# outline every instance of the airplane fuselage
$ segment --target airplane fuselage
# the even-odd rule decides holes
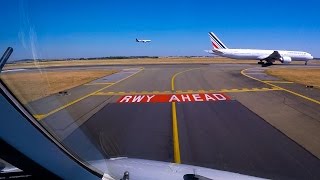
[[[272,50],[250,49],[229,49],[213,32],[209,32],[209,37],[211,41],[213,48],[212,50],[207,51],[205,51],[219,56],[237,59],[259,60],[260,60],[259,64],[264,64],[264,60],[269,65],[278,60],[282,63],[289,63],[293,61],[305,61],[305,66],[309,60],[313,59],[313,56],[309,53],[301,51],[297,51],[277,50]]]
[[[145,43],[151,42],[151,40],[140,40],[136,39],[136,42],[140,42]]]
[[[275,50],[269,50],[249,49],[219,49],[217,50],[213,50],[212,53],[213,54],[220,56],[236,59],[241,59],[258,60],[262,60],[266,58],[271,54],[276,51],[282,56],[280,57],[290,57],[292,61],[307,61],[313,59],[312,55],[306,52],[300,51],[295,51]]]

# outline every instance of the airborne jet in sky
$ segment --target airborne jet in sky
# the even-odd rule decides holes
[[[209,32],[209,36],[213,46],[213,50],[206,50],[206,52],[217,55],[218,56],[226,57],[236,59],[259,60],[258,64],[272,65],[276,60],[278,60],[282,63],[284,64],[288,64],[292,62],[293,61],[305,61],[306,66],[308,61],[313,59],[313,56],[309,53],[301,51],[297,51],[275,50],[271,50],[249,49],[228,49],[218,38],[213,32]]]
[[[136,38],[136,42],[140,42],[145,43],[151,42],[151,40],[140,40]]]

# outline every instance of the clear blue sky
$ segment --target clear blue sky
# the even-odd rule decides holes
[[[307,51],[320,58],[320,0],[295,1],[263,0],[259,1],[253,0],[232,1],[196,0],[185,0],[181,1],[167,0],[160,1],[156,0],[127,1],[123,0],[86,1],[82,0],[55,0],[49,1],[35,0],[25,1],[11,0],[9,1],[1,1],[0,21],[1,25],[0,32],[0,50],[4,51],[7,46],[12,46],[15,50],[11,59],[34,58],[98,57],[103,56],[154,55],[158,56],[175,55],[207,55],[203,50],[212,48],[207,33],[209,31],[214,31],[229,48],[250,48],[273,49],[300,50]],[[147,44],[135,43],[135,38],[152,39],[152,43]]]

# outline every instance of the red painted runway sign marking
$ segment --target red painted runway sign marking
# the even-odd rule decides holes
[[[176,102],[209,102],[226,101],[231,99],[223,93],[199,93],[197,94],[159,94],[155,95],[149,94],[151,95],[126,95],[119,98],[117,102],[120,103],[155,103]]]

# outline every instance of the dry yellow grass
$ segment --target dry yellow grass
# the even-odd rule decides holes
[[[266,71],[267,73],[268,74],[281,78],[287,81],[295,82],[301,84],[308,85],[312,85],[316,87],[320,88],[320,68],[277,68],[273,69],[269,69]]]
[[[139,64],[143,65],[144,64],[192,64],[205,63],[203,64],[210,63],[217,63],[240,64],[257,64],[257,61],[253,60],[238,60],[226,58],[219,58],[221,57],[213,58],[208,57],[206,58],[147,58],[125,59],[108,59],[86,60],[74,60],[58,61],[53,60],[45,62],[34,61],[32,62],[25,62],[13,64],[8,64],[3,68],[6,69],[27,68],[31,68],[38,67],[36,68],[47,67],[70,66],[86,66],[91,65],[89,66],[96,65],[124,65],[131,64],[129,65]],[[311,60],[308,64],[320,64],[320,61]],[[298,62],[294,61],[293,64],[302,64],[305,62]]]
[[[35,61],[31,62],[25,62],[13,64],[7,64],[4,69],[27,68],[36,68],[47,67],[70,66],[86,66],[91,65],[89,66],[96,65],[124,65],[131,64],[129,65],[139,64],[143,65],[144,64],[192,64],[205,63],[203,64],[210,63],[216,63],[239,64],[257,64],[258,61],[254,60],[238,60],[226,58],[219,58],[221,57],[213,58],[208,57],[206,58],[147,58],[125,59],[108,59],[86,60],[73,60],[59,61],[55,60],[44,62]],[[311,64],[320,64],[320,61],[313,60],[308,63]],[[294,61],[293,64],[304,64],[304,62],[300,62]],[[281,62],[276,62],[279,63]]]
[[[1,74],[1,78],[12,91],[15,95],[23,104],[57,93],[89,82],[104,76],[112,74],[118,71],[114,70],[88,70],[90,71],[82,70],[76,71],[69,71],[47,72],[23,72],[9,73]]]
[[[46,67],[69,66],[77,66],[100,65],[114,65],[137,64],[177,64],[210,63],[249,63],[256,64],[257,62],[258,61],[246,60],[236,60],[225,58],[140,58],[142,59],[136,58],[138,59],[109,59],[87,60],[79,60],[57,61],[53,61],[55,60],[44,62],[39,62],[35,61],[31,62],[25,62],[14,64],[9,64],[5,66],[5,69],[23,68],[42,67]]]

